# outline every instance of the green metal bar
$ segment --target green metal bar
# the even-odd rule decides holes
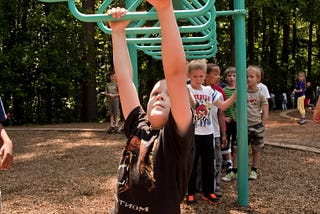
[[[209,54],[212,54],[214,51],[214,49],[212,48],[208,49],[204,49],[196,50],[185,50],[185,54],[188,55],[196,55],[200,56],[201,55],[205,56]],[[143,51],[149,55],[153,56],[154,55],[161,55],[161,51],[160,50],[156,51],[152,51],[147,50]]]
[[[231,16],[239,14],[247,15],[248,11],[244,9],[237,9],[233,10],[223,11],[218,11],[216,12],[216,16]],[[105,15],[101,16],[96,16],[90,17],[91,21],[88,22],[90,22],[107,21],[105,16],[107,16],[108,15]],[[68,2],[70,0],[38,0],[45,3],[47,3]],[[145,17],[140,17],[140,15],[145,15],[145,13],[144,12],[140,13],[141,12],[137,13],[136,11],[135,15],[136,13],[138,17],[135,18],[140,19]],[[86,18],[86,16],[91,16],[93,15],[88,15],[82,14],[79,12],[80,17],[82,18]],[[188,18],[188,16],[187,14],[183,14],[183,17],[177,16],[177,18]],[[179,9],[185,8],[179,4]],[[130,15],[129,17],[127,16],[128,17],[123,19],[131,19]],[[155,14],[152,14],[152,16],[155,20]],[[75,13],[78,13],[76,8]],[[135,4],[136,5],[138,1],[136,1]],[[178,14],[181,12],[175,12]],[[108,4],[106,8],[109,6]],[[184,13],[183,11],[182,13]],[[96,21],[93,21],[94,20]]]
[[[130,56],[133,72],[133,83],[135,84],[137,92],[139,91],[138,71],[138,61],[137,56],[138,58],[137,50],[136,46],[133,44],[128,44],[127,43]],[[134,0],[126,0],[126,7],[128,8],[133,5],[134,5]],[[128,37],[133,37],[136,35],[128,35]],[[133,24],[133,22],[131,22],[129,26]]]
[[[247,15],[248,13],[248,11],[244,9],[233,9],[235,10],[222,11],[218,11],[216,12],[216,16],[228,16],[243,15]]]
[[[68,0],[68,4],[70,12],[79,20],[85,22],[99,22],[114,20],[112,17],[106,14],[86,14],[82,13],[78,10],[74,0]],[[214,1],[212,1],[208,0],[205,5],[201,8],[193,10],[176,11],[174,15],[178,18],[186,18],[191,17],[200,16],[209,11],[213,6]],[[129,12],[121,19],[124,20],[156,20],[157,18],[157,13],[155,12]]]
[[[182,40],[184,44],[187,43],[204,42],[210,40],[213,35],[214,37],[215,32],[214,31],[210,31],[210,33],[203,36],[198,36],[182,37]],[[154,38],[142,38],[144,39],[138,38],[127,38],[127,42],[130,43],[146,44],[151,43],[159,43],[161,42],[161,38],[160,37],[156,37]]]
[[[197,25],[198,26],[183,26],[179,27],[180,34],[181,33],[185,33],[198,32],[206,30],[212,27],[213,22],[215,21],[215,17],[212,14],[208,13],[209,19],[206,23]],[[156,33],[160,33],[160,27],[142,27],[144,28],[138,27],[130,27],[126,29],[126,33],[129,34],[145,34]],[[104,33],[111,34],[111,29],[106,26],[101,22],[99,22],[98,25],[99,27]]]
[[[248,133],[247,126],[248,128],[247,115],[247,93],[246,70],[246,43],[245,20],[245,14],[241,13],[237,13],[234,17],[235,48],[236,68],[237,73],[236,78],[237,85],[236,89],[237,93],[237,127],[238,161],[238,201],[239,205],[244,206],[248,206]],[[243,10],[244,6],[244,0],[234,0],[234,5],[235,9]]]
[[[216,46],[216,39],[212,39],[207,42],[209,43],[197,44],[184,45],[184,48],[187,50],[205,50],[210,48],[214,46]],[[149,45],[137,45],[137,48],[140,50],[146,50],[150,51],[155,50],[161,50],[161,45],[156,45],[153,44]]]
[[[215,56],[216,51],[211,51],[213,52],[207,55],[199,54],[201,55],[190,55],[192,54],[186,55],[186,59],[190,60],[195,59],[206,59],[211,58]],[[161,58],[161,55],[153,55],[155,56],[151,56],[155,59],[161,60],[162,56]]]

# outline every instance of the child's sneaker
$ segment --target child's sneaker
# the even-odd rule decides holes
[[[232,171],[226,175],[222,178],[222,180],[227,182],[231,181],[235,179],[237,179],[237,173],[235,173]]]
[[[301,124],[305,124],[306,122],[306,120],[307,119],[303,118],[299,120],[298,123]]]
[[[108,134],[112,133],[114,129],[114,127],[110,126],[108,130],[107,131]]]
[[[213,194],[204,194],[203,196],[203,200],[204,200],[210,203],[211,204],[219,204],[220,202],[219,203],[219,199],[215,194],[211,193]]]
[[[229,161],[231,160],[227,160],[226,163],[226,173],[229,174],[232,170],[233,166],[232,162]]]
[[[217,198],[221,198],[223,195],[222,191],[221,190],[217,190],[213,193],[215,194]]]
[[[249,177],[250,180],[256,180],[257,178],[257,172],[253,170],[251,170]]]
[[[119,128],[118,126],[115,126],[112,131],[114,133],[118,132]]]
[[[186,204],[189,205],[194,205],[195,203],[195,196],[193,195],[187,195],[186,198]]]

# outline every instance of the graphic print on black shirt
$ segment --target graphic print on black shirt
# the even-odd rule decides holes
[[[153,141],[147,141],[141,140],[137,137],[133,136],[123,152],[123,156],[119,166],[118,189],[119,193],[123,193],[131,187],[130,185],[139,185],[143,184],[146,189],[149,193],[154,187],[155,181],[153,171],[154,164],[153,161],[153,152],[157,144],[157,140]],[[129,173],[133,173],[135,176],[131,181]],[[130,172],[130,166],[132,171]]]

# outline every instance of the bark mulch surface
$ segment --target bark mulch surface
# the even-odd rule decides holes
[[[15,161],[13,166],[9,170],[0,172],[0,184],[2,195],[2,214],[24,213],[54,214],[107,213],[113,207],[117,167],[122,147],[126,144],[123,134],[119,133],[106,135],[104,131],[108,128],[106,123],[82,123],[80,124],[63,124],[46,126],[12,127],[6,128],[14,143]],[[288,111],[286,115],[290,118],[280,117],[281,111],[272,111],[266,131],[266,145],[264,150],[257,180],[249,181],[248,198],[248,206],[240,206],[238,201],[243,201],[243,198],[239,199],[237,181],[227,182],[222,182],[223,196],[219,205],[210,205],[202,200],[200,194],[196,195],[197,203],[191,207],[181,204],[182,213],[229,213],[233,214],[246,213],[300,213],[320,213],[320,152],[320,125],[310,121],[306,124],[300,125],[291,117],[298,117],[297,111]],[[76,131],[69,128],[85,128],[87,131]],[[307,112],[307,118],[311,118],[312,112]],[[47,128],[59,127],[59,131]],[[94,131],[90,129],[97,129],[101,131]],[[249,153],[249,166],[251,157]]]

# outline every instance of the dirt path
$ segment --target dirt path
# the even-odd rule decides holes
[[[125,139],[122,134],[105,135],[106,124],[91,124],[71,124],[43,126],[35,128],[42,128],[61,127],[61,131],[52,131],[48,129],[29,131],[13,127],[7,129],[14,142],[15,150],[15,164],[11,169],[0,173],[2,197],[3,214],[21,213],[25,214],[30,213],[42,214],[55,213],[77,214],[81,213],[90,214],[108,213],[114,202],[114,195],[117,164]],[[249,183],[249,207],[242,207],[238,206],[237,182],[223,183],[222,186],[224,193],[221,204],[216,206],[209,205],[200,199],[196,205],[190,208],[182,204],[182,213],[291,213],[320,213],[320,183],[319,174],[320,162],[319,153],[289,149],[267,145],[263,154],[258,180]],[[274,143],[301,146],[320,149],[320,125],[310,122],[304,125],[298,125],[295,121],[279,116],[281,112],[271,112],[270,120],[267,126],[266,135],[266,140],[268,144]],[[85,127],[86,131],[66,130]],[[99,129],[95,131],[89,129]]]

